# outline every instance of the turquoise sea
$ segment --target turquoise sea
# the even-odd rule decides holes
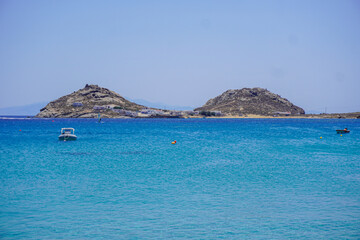
[[[360,239],[360,120],[290,119],[140,119],[118,120],[105,119],[103,124],[97,123],[96,119],[0,119],[0,239]],[[57,139],[62,127],[74,127],[79,140],[63,142]],[[335,130],[346,128],[352,131],[348,134],[336,134]],[[177,143],[171,144],[174,139]]]

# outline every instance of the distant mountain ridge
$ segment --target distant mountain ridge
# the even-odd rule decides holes
[[[296,106],[286,99],[265,89],[261,88],[242,88],[244,89],[228,90],[220,95],[207,101],[206,104],[201,107],[194,109],[197,111],[220,111],[224,114],[235,115],[249,114],[264,115],[273,115],[277,113],[288,113],[293,115],[298,114],[305,114],[305,111],[301,107]]]
[[[162,103],[156,102],[152,102],[142,99],[134,99],[126,98],[133,102],[138,104],[153,108],[160,109],[173,110],[182,111],[193,110],[194,108],[195,107],[185,106],[181,106],[169,105]]]
[[[22,106],[8,107],[0,108],[0,115],[12,115],[17,116],[15,115],[28,116],[35,116],[46,103],[47,102],[39,102],[41,103],[36,103],[24,105]]]
[[[191,107],[176,106],[172,106],[160,103],[154,103],[139,99],[129,101],[115,92],[97,85],[87,85],[84,88],[60,98],[47,104],[45,103],[37,103],[21,106],[0,108],[0,115],[5,117],[14,116],[33,116],[38,113],[35,117],[42,118],[96,118],[100,112],[102,118],[147,117],[179,117],[184,118],[210,116],[221,116],[225,117],[229,116],[257,117],[252,115],[270,116],[293,115],[303,115],[300,117],[317,118],[360,118],[360,112],[308,114],[304,115],[305,111],[301,108],[293,104],[286,99],[263,88],[247,88],[232,90],[228,90],[222,94],[216,97],[211,99],[204,105],[191,111]],[[220,110],[221,114],[215,112]]]
[[[137,111],[146,107],[127,100],[117,93],[105,88],[100,87],[97,85],[87,85],[83,88],[70,94],[63,96],[56,100],[49,103],[39,111],[41,112],[35,116],[41,118],[93,118],[97,117],[100,108],[102,111],[102,117],[115,117],[118,115],[113,111],[109,110],[108,112],[106,108],[111,108],[116,107],[124,110]]]

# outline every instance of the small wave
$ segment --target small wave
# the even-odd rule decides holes
[[[123,152],[120,152],[117,154],[122,155],[148,155],[152,154],[150,152],[140,151],[127,151]]]
[[[61,152],[61,154],[63,154],[75,156],[91,155],[99,155],[98,153],[84,152]]]
[[[148,155],[152,154],[150,152],[140,151],[125,151],[123,152],[118,152],[110,153],[108,154],[123,155]],[[61,154],[76,156],[81,156],[98,155],[103,155],[102,153],[86,152],[61,152]]]
[[[360,181],[360,174],[350,174],[352,175],[343,176],[339,176],[338,178],[349,181]]]

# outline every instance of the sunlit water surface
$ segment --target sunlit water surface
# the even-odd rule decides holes
[[[350,239],[360,239],[360,120],[260,119],[217,120],[213,119],[156,119],[104,120],[103,125],[88,119],[0,119],[0,239],[85,239],[89,238],[120,239]],[[57,140],[61,127],[74,127],[79,140],[65,142]],[[336,134],[335,130],[344,127],[351,129],[351,134]]]

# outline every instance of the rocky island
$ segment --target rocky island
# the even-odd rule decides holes
[[[151,118],[155,117],[162,118],[175,118],[191,116],[195,114],[193,111],[172,111],[146,107],[127,100],[117,93],[106,88],[100,87],[97,85],[91,85],[87,84],[84,88],[70,94],[64,96],[47,104],[35,117],[38,118],[95,118],[99,117],[104,118]]]
[[[219,111],[223,114],[228,115],[245,115],[250,114],[266,116],[287,115],[296,115],[305,114],[305,111],[301,107],[296,106],[286,99],[265,89],[261,88],[242,88],[244,89],[232,90],[228,90],[220,95],[207,101],[206,104],[201,107],[195,109],[195,111],[208,111],[213,112]]]
[[[90,85],[86,84],[84,88],[62,97],[47,104],[35,117],[40,118],[96,118],[100,116],[103,118],[201,118],[206,117],[243,118],[247,117],[252,118],[276,117],[299,118],[360,118],[360,113],[326,114],[306,114],[302,108],[295,105],[286,99],[263,88],[246,88],[235,90],[228,90],[220,95],[207,101],[202,107],[197,108],[192,111],[175,111],[152,108],[137,104],[126,99],[114,91],[94,85]]]
[[[56,100],[51,102],[41,109],[39,114],[35,116],[39,118],[96,118],[100,112],[102,117],[111,118],[119,116],[119,113],[112,110],[125,111],[138,111],[146,107],[129,101],[118,94],[105,88],[100,87],[97,85],[88,85],[87,83],[85,87],[77,91],[62,97]]]

